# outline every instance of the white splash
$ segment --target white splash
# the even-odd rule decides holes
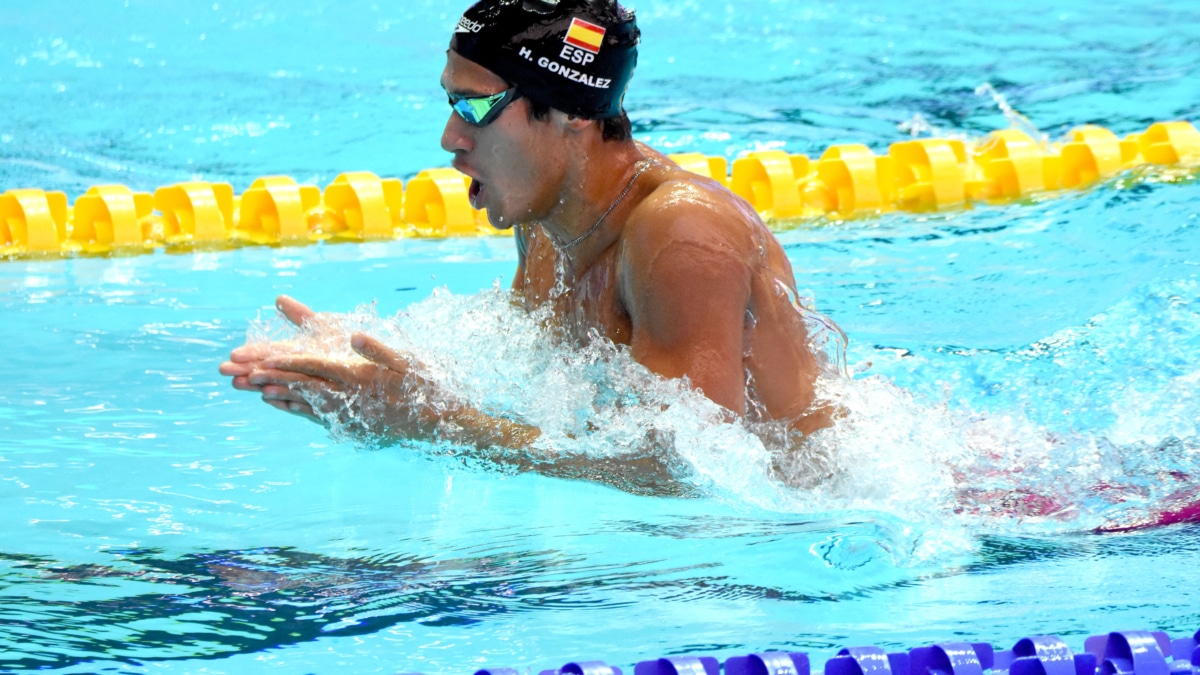
[[[1029,118],[1018,111],[1012,106],[1004,95],[999,92],[989,83],[984,83],[976,88],[975,92],[976,96],[990,96],[1012,127],[1023,131],[1036,141],[1045,146],[1049,145],[1049,137],[1041,131]]]
[[[600,339],[580,348],[568,347],[546,328],[548,314],[521,310],[506,291],[500,289],[462,297],[440,290],[393,318],[380,318],[369,305],[345,315],[322,315],[297,332],[276,321],[256,323],[251,339],[288,339],[295,349],[355,360],[348,338],[355,331],[371,333],[420,364],[422,374],[483,411],[536,426],[543,432],[530,458],[537,465],[593,466],[591,471],[547,473],[578,477],[614,470],[604,481],[634,491],[649,491],[639,471],[663,473],[649,482],[660,488],[662,479],[691,492],[767,511],[818,515],[853,513],[897,524],[890,546],[906,561],[968,548],[972,532],[1048,533],[1095,529],[1132,510],[1146,509],[1179,487],[1179,480],[1163,480],[1162,449],[1151,444],[1169,435],[1196,438],[1195,421],[1185,428],[1158,429],[1146,423],[1167,398],[1189,396],[1198,376],[1177,379],[1172,386],[1129,408],[1111,437],[1055,434],[1019,413],[986,415],[917,399],[884,378],[826,377],[820,381],[820,395],[842,410],[835,425],[812,436],[799,450],[785,451],[768,442],[771,430],[730,420],[726,412],[682,381],[658,378],[632,359],[627,350]],[[1200,470],[1200,454],[1193,443],[1175,448],[1174,476]],[[1169,415],[1177,426],[1185,416]]]

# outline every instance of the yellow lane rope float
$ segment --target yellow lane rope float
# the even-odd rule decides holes
[[[136,193],[122,184],[92,187],[70,207],[65,193],[15,188],[0,195],[0,258],[146,253],[161,248],[216,248],[237,244],[294,245],[326,240],[364,241],[405,237],[452,237],[502,234],[468,203],[468,178],[452,168],[423,170],[406,184],[368,172],[343,173],[322,191],[285,176],[260,177],[239,197],[227,183],[186,182],[157,189],[154,193]],[[730,172],[725,158],[693,154],[671,155],[683,168],[717,180],[748,201],[769,222],[821,217],[853,218],[899,210],[925,212],[963,208],[974,202],[1001,202],[1053,191],[1079,189],[1143,164],[1200,166],[1200,132],[1187,121],[1153,123],[1145,132],[1122,139],[1106,128],[1091,125],[1074,128],[1059,144],[1040,143],[1018,128],[995,131],[977,142],[939,138],[910,140],[892,144],[887,155],[877,156],[863,144],[830,146],[817,160],[779,150],[753,152],[734,161]]]

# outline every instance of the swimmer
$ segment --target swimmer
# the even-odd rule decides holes
[[[635,68],[640,34],[633,14],[613,0],[480,0],[461,16],[450,43],[441,80],[452,110],[440,140],[455,168],[470,177],[469,199],[497,228],[514,230],[519,257],[512,285],[516,300],[530,310],[548,304],[566,341],[578,345],[597,336],[627,347],[633,359],[664,378],[683,378],[736,419],[782,422],[793,437],[805,437],[831,424],[831,410],[816,397],[815,384],[821,364],[797,306],[794,274],[785,252],[750,205],[713,180],[686,172],[658,152],[634,140],[622,102]],[[438,383],[420,377],[421,367],[369,335],[355,334],[350,345],[364,360],[353,364],[316,354],[293,354],[276,345],[249,345],[236,349],[220,369],[236,389],[258,392],[269,405],[315,421],[333,415],[377,440],[438,439],[494,451],[528,448],[541,434],[536,427],[488,415],[439,391]],[[297,326],[319,315],[296,300],[281,296],[276,307]],[[337,400],[342,409],[314,409],[312,401]]]

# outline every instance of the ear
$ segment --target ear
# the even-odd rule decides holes
[[[594,125],[595,121],[590,119],[573,116],[568,116],[568,121],[573,129],[581,131],[586,129]]]
[[[592,120],[554,110],[553,113],[556,117],[556,120],[564,131],[576,133],[580,133],[584,131],[594,124],[596,120]]]

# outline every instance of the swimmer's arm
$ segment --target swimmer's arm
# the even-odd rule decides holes
[[[469,455],[518,472],[531,471],[553,477],[593,480],[639,494],[683,495],[689,493],[687,486],[678,482],[652,440],[645,453],[631,458],[597,458],[575,454],[558,454],[553,448],[533,447],[543,433],[536,427],[493,416],[461,403],[439,412],[425,407],[414,408],[408,400],[387,402],[387,412],[392,421],[386,425],[382,417],[375,417],[363,425],[352,418],[363,419],[361,410],[338,422],[348,423],[347,428],[368,440],[388,442],[409,439],[441,439],[466,448]],[[357,377],[346,371],[354,367],[320,358],[291,356],[281,361],[267,360],[266,365],[283,367],[287,370],[265,370],[250,376],[251,380],[263,386],[264,400],[278,408],[321,423],[346,411],[328,410],[320,414],[309,405],[301,390],[346,391],[348,381],[360,390],[376,389],[361,376],[391,377],[406,368],[406,364],[394,361],[399,357],[382,345],[371,346],[370,338],[358,334],[353,341],[355,349],[369,361]],[[415,426],[401,429],[414,420],[405,416],[413,413],[417,419]]]
[[[368,363],[350,364],[310,354],[300,355],[282,350],[275,344],[247,345],[234,350],[229,360],[220,366],[220,373],[233,378],[232,384],[235,389],[259,393],[264,401],[273,407],[322,424],[322,417],[309,403],[304,391],[313,392],[351,394],[370,384],[378,387],[407,375],[411,365],[403,357],[367,335],[357,335],[352,338],[352,346]],[[540,435],[540,430],[531,426],[491,416],[459,402],[438,414],[429,409],[417,409],[408,402],[397,402],[393,417],[407,415],[409,423],[389,426],[381,417],[369,425],[359,425],[358,431],[372,433],[381,439],[399,440],[406,425],[411,433],[407,437],[428,437],[437,432],[444,438],[470,444],[480,448],[497,446],[512,449],[528,448]],[[299,326],[318,315],[309,307],[285,295],[277,297],[276,306],[289,322]]]
[[[309,354],[276,356],[265,359],[248,378],[251,384],[262,388],[264,400],[273,406],[318,422],[339,424],[349,432],[383,442],[406,440],[442,440],[483,450],[493,448],[522,449],[530,447],[542,434],[536,427],[489,415],[464,402],[442,395],[435,384],[414,373],[409,360],[372,337],[359,333],[351,337],[351,346],[365,361],[352,363]],[[315,410],[310,401],[322,399],[327,401]]]
[[[697,205],[675,206],[656,210],[653,204],[643,205],[629,220],[622,249],[621,296],[633,322],[631,355],[654,373],[670,378],[687,377],[691,384],[713,401],[740,416],[745,413],[744,330],[751,289],[751,273],[736,239],[725,236],[720,228],[709,228],[703,219],[713,217],[711,210]]]
[[[400,424],[379,427],[380,417],[356,428],[352,422],[347,428],[368,440],[389,442],[410,439],[440,439],[467,448],[467,456],[487,461],[517,472],[531,471],[559,478],[594,480],[637,494],[683,496],[691,493],[688,486],[676,480],[662,452],[651,439],[647,439],[646,451],[630,458],[593,457],[577,454],[560,454],[552,448],[534,446],[543,433],[536,427],[489,415],[462,403],[449,410],[418,409],[419,425],[400,434]],[[318,414],[298,391],[304,387],[333,391],[345,386],[346,376],[339,373],[339,364],[290,357],[288,362],[268,363],[287,367],[289,371],[265,375],[279,390],[278,394],[264,392],[264,399],[280,408],[323,424],[337,409]],[[359,340],[365,336],[355,336],[355,349],[372,362],[369,367],[395,372],[400,365],[381,358]],[[388,407],[391,418],[404,409],[406,402],[394,401]],[[250,378],[259,382],[258,375]]]
[[[683,495],[687,493],[686,486],[677,482],[658,453],[651,452],[628,461],[612,458],[597,459],[571,455],[557,456],[553,449],[533,448],[543,433],[537,427],[489,415],[461,402],[442,413],[440,418],[450,423],[438,426],[435,412],[427,409],[416,417],[426,419],[420,434],[409,437],[427,437],[436,432],[440,438],[475,448],[474,456],[520,472],[531,471],[555,477],[595,480],[641,494]],[[355,377],[348,377],[347,364],[309,355],[301,356],[265,344],[244,346],[234,351],[231,360],[221,365],[221,373],[233,377],[233,388],[260,393],[264,401],[273,407],[321,424],[326,422],[309,403],[303,391],[333,392]],[[408,362],[385,346],[364,336],[352,338],[352,345],[368,363],[358,365],[360,375],[396,375],[407,370]],[[286,296],[280,296],[276,306],[293,323],[298,325],[317,315],[304,305]],[[358,431],[380,440],[402,440],[396,428],[369,428],[361,425]],[[288,366],[287,370],[267,366]],[[284,357],[292,361],[274,361]]]

